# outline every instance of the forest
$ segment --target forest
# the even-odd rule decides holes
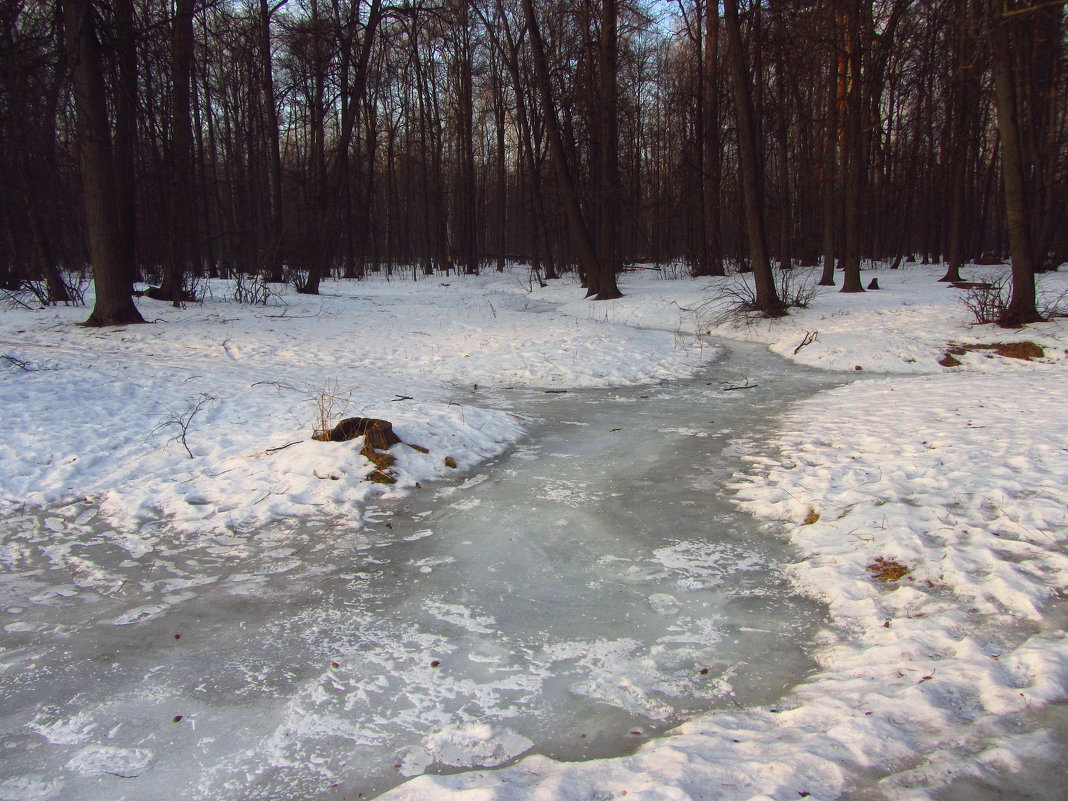
[[[1068,742],[1068,267],[1068,55],[1065,0],[22,0],[0,9],[0,801],[468,801],[1000,800],[1064,801]]]
[[[947,280],[967,261],[999,262],[1011,254],[1014,272],[1013,323],[1035,318],[1032,276],[1068,260],[1068,83],[1063,2],[1025,0],[770,0],[753,2],[692,0],[213,0],[65,0],[5,4],[0,23],[0,165],[6,190],[0,198],[0,287],[30,289],[41,304],[72,300],[65,275],[91,267],[98,285],[92,323],[105,324],[137,319],[130,288],[141,278],[156,284],[156,296],[181,303],[199,276],[258,276],[315,295],[324,276],[358,278],[370,271],[407,271],[411,275],[502,269],[511,260],[533,265],[546,280],[576,268],[591,296],[606,300],[620,294],[615,278],[623,264],[682,262],[695,277],[753,270],[763,311],[781,313],[770,269],[823,264],[822,284],[834,284],[836,266],[844,268],[844,291],[859,291],[862,261],[948,263]]]

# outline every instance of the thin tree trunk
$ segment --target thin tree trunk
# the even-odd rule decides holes
[[[703,149],[702,192],[704,211],[703,229],[704,235],[703,269],[711,276],[725,276],[722,237],[721,202],[722,184],[722,153],[720,123],[719,39],[720,12],[718,0],[705,0],[705,38],[702,69],[702,89],[703,93],[704,135],[701,145]]]
[[[860,276],[861,248],[861,223],[863,190],[866,168],[865,130],[863,120],[865,105],[862,33],[862,20],[863,0],[854,0],[850,5],[847,36],[849,53],[847,70],[849,85],[846,103],[845,138],[846,167],[845,172],[845,242],[843,263],[844,275],[841,292],[846,293],[864,292]]]
[[[826,88],[826,101],[824,139],[822,158],[822,250],[823,254],[822,271],[819,286],[835,286],[835,233],[838,216],[836,187],[839,131],[840,122],[839,113],[840,62],[837,47],[837,15],[832,8],[827,9],[832,24],[831,43],[828,62],[828,84]]]
[[[740,170],[742,179],[743,201],[751,262],[755,283],[755,310],[769,316],[780,316],[786,312],[777,294],[768,253],[764,221],[762,178],[760,174],[750,80],[740,30],[737,0],[726,0],[724,18],[729,44],[729,53],[737,113]]]
[[[579,268],[587,275],[598,275],[599,265],[590,234],[582,215],[574,179],[569,167],[553,97],[551,82],[543,42],[533,6],[533,0],[521,0],[529,32],[535,72],[535,81],[542,98],[543,112],[550,149],[558,181],[561,199],[567,219],[573,248],[579,261]]]
[[[114,148],[117,164],[116,176],[117,204],[119,216],[119,245],[125,262],[132,267],[129,277],[131,285],[140,279],[137,261],[136,185],[138,84],[135,27],[132,0],[114,0],[115,42],[118,70],[115,109],[115,127]]]
[[[283,241],[285,226],[284,208],[282,194],[282,174],[279,123],[273,77],[273,62],[271,52],[271,15],[267,0],[259,0],[259,36],[258,45],[260,80],[260,102],[263,108],[264,122],[263,134],[267,144],[269,201],[269,226],[264,264],[267,280],[274,283],[284,282],[283,263]]]
[[[947,242],[947,272],[939,281],[944,282],[958,282],[962,280],[960,271],[963,266],[963,223],[967,161],[971,158],[973,105],[977,102],[971,90],[974,81],[970,73],[975,69],[969,64],[972,56],[965,31],[967,22],[974,18],[967,0],[958,0],[954,23],[956,27],[954,34],[953,74],[950,89],[950,100],[952,112],[951,142],[949,148],[950,176]]]
[[[189,266],[194,231],[192,209],[192,166],[193,144],[191,113],[191,88],[193,49],[193,0],[177,0],[175,14],[172,25],[172,51],[171,144],[169,158],[171,184],[167,212],[167,240],[165,271],[159,297],[171,300],[176,307],[185,300],[185,275]]]

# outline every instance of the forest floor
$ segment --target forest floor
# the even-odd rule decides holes
[[[214,297],[180,310],[144,298],[139,303],[149,324],[106,330],[77,327],[86,309],[3,310],[0,324],[0,520],[51,509],[32,536],[0,523],[0,697],[28,666],[39,630],[32,608],[116,592],[119,575],[82,563],[62,532],[94,517],[107,523],[106,539],[134,560],[153,556],[164,519],[171,535],[212,539],[221,556],[242,534],[285,519],[345,519],[358,528],[372,504],[457,476],[506,451],[524,436],[529,420],[491,404],[494,387],[534,387],[548,390],[652,384],[689,377],[723,353],[715,338],[757,341],[799,364],[863,377],[795,404],[777,424],[774,441],[728,482],[738,505],[765,522],[769,537],[787,537],[797,557],[787,570],[797,590],[828,606],[828,619],[814,637],[812,653],[819,667],[774,707],[708,711],[624,757],[569,763],[531,755],[501,769],[419,776],[385,794],[391,800],[591,801],[595,799],[917,799],[999,797],[1025,786],[1034,797],[1062,798],[1063,787],[1043,781],[1064,756],[1065,689],[1068,685],[1068,417],[1068,320],[1060,319],[1013,331],[974,325],[958,290],[937,282],[942,268],[911,266],[906,269],[865,271],[883,287],[857,296],[826,290],[783,320],[715,322],[717,286],[737,279],[673,280],[652,269],[625,273],[622,300],[594,303],[569,279],[539,289],[522,269],[503,275],[326,283],[319,298],[282,294],[266,306],[238,305],[223,281],[208,285]],[[49,721],[5,719],[1,735],[30,725],[38,738],[73,749],[67,770],[105,776],[143,768],[143,750],[107,750],[105,734],[69,710],[53,710]],[[395,485],[363,481],[373,468],[352,444],[311,442],[311,432],[348,415],[388,418],[402,439],[427,451],[396,446]],[[62,777],[0,770],[0,799],[65,798]],[[15,575],[39,552],[70,574],[69,582],[27,594],[4,575]],[[136,627],[196,593],[192,580],[160,587],[158,602],[122,614],[114,623]],[[1043,277],[1042,291],[1056,297],[1068,288],[1068,274]],[[970,267],[969,280],[990,278],[999,268]],[[977,347],[1024,342],[1040,347],[1004,349]]]

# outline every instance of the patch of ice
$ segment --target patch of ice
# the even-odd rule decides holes
[[[412,776],[423,773],[431,764],[438,764],[453,767],[492,767],[497,766],[522,754],[533,745],[532,741],[506,727],[496,727],[489,724],[472,722],[443,728],[424,739],[422,748],[413,748],[406,754],[401,771],[403,775]]]
[[[51,743],[61,745],[71,745],[84,742],[89,739],[93,730],[97,727],[90,715],[84,712],[80,712],[68,719],[59,719],[48,722],[47,715],[43,720],[40,712],[34,720],[27,724],[27,728],[35,731]]]
[[[6,779],[0,783],[0,801],[37,801],[54,797],[63,784],[55,779],[51,779],[35,774],[15,776]]]
[[[667,615],[676,613],[680,608],[680,604],[678,600],[675,596],[664,593],[653,593],[648,599],[651,606],[657,613]]]
[[[167,607],[163,605],[145,605],[136,607],[127,611],[108,622],[114,625],[128,625],[154,617],[163,611]]]
[[[427,601],[422,605],[430,614],[444,622],[450,623],[473,633],[482,633],[489,634],[496,632],[496,620],[490,615],[475,615],[469,608],[456,604],[448,604],[436,601]]]
[[[91,776],[112,775],[123,778],[133,778],[143,773],[151,765],[155,755],[150,749],[136,748],[125,748],[113,746],[91,745],[82,749],[67,762],[67,769]]]

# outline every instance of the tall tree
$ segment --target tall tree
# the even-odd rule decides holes
[[[1017,326],[1042,320],[1036,308],[1035,265],[1032,249],[1030,209],[1017,107],[1017,79],[1012,52],[1014,27],[1019,24],[1019,15],[1006,5],[1006,0],[987,0],[992,56],[992,67],[998,124],[1002,147],[1002,176],[1006,217],[1012,262],[1010,303],[1000,323],[1006,326]]]
[[[191,109],[191,90],[194,50],[194,0],[176,0],[171,36],[171,137],[168,162],[170,183],[166,213],[167,227],[166,260],[164,276],[159,296],[171,300],[176,307],[186,299],[185,278],[193,250],[194,229],[193,200],[193,135]]]
[[[622,267],[619,252],[620,183],[619,179],[618,80],[618,0],[601,0],[600,35],[598,52],[599,94],[597,105],[597,119],[600,162],[599,168],[600,186],[598,200],[599,205],[597,271],[589,280],[588,293],[596,300],[608,300],[622,297],[615,277]]]
[[[258,0],[258,64],[260,79],[258,86],[263,113],[263,137],[266,141],[268,162],[269,218],[264,264],[268,280],[276,283],[283,281],[283,239],[285,227],[285,218],[283,198],[281,153],[279,123],[273,73],[271,25],[273,10],[268,4],[268,0]],[[281,0],[275,8],[281,8],[289,0]]]
[[[776,289],[768,252],[763,205],[763,181],[759,163],[757,134],[754,116],[750,76],[740,28],[738,0],[725,0],[724,5],[724,21],[729,44],[729,58],[734,88],[739,154],[739,168],[741,175],[743,202],[751,265],[754,274],[755,290],[754,310],[771,317],[784,315],[785,309]]]
[[[862,238],[862,201],[867,168],[867,136],[864,117],[866,72],[864,68],[865,42],[871,11],[871,0],[850,0],[848,4],[845,40],[847,50],[846,79],[848,87],[845,104],[844,147],[845,169],[844,182],[845,236],[843,260],[844,275],[841,292],[856,293],[864,291],[860,277]]]
[[[949,90],[950,133],[948,149],[949,171],[949,197],[947,243],[947,272],[939,281],[954,282],[963,280],[960,271],[964,263],[964,209],[966,190],[966,175],[969,162],[973,157],[979,88],[978,83],[978,67],[975,56],[975,38],[971,35],[977,15],[971,9],[971,0],[951,0],[949,22],[952,47],[952,73]]]
[[[115,109],[115,138],[117,207],[119,211],[119,244],[124,262],[133,268],[129,278],[131,284],[140,279],[137,263],[136,188],[138,89],[135,21],[132,0],[115,0],[114,8],[117,73]]]
[[[106,326],[144,322],[132,299],[129,278],[134,269],[120,245],[115,172],[113,160],[111,133],[108,117],[101,47],[97,34],[95,11],[91,0],[63,0],[65,34],[71,63],[77,120],[77,136],[82,183],[82,197],[96,292],[94,307],[85,325]]]
[[[577,186],[567,156],[556,108],[542,34],[533,5],[533,0],[521,0],[530,40],[536,86],[541,96],[545,125],[554,168],[557,176],[561,198],[566,215],[572,244],[578,258],[580,268],[587,276],[600,274],[600,267],[589,229],[582,213]]]

